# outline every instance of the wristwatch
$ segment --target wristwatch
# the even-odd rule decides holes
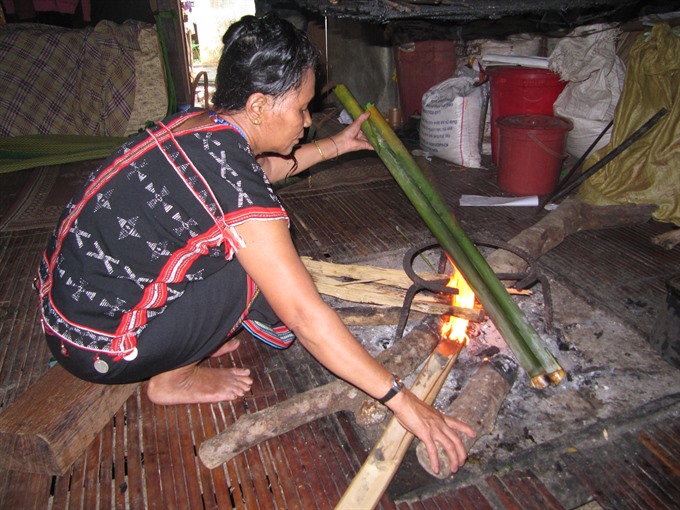
[[[404,385],[401,379],[397,376],[393,375],[392,385],[388,392],[381,398],[377,399],[381,404],[385,404],[396,395],[401,391]]]

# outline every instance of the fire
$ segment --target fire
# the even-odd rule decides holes
[[[447,286],[458,289],[458,294],[452,294],[451,301],[452,306],[474,309],[475,301],[475,296],[473,291],[457,268],[453,265],[453,271]],[[468,339],[467,331],[469,320],[453,316],[449,316],[442,325],[441,330],[441,336],[453,341],[463,343],[467,343]]]

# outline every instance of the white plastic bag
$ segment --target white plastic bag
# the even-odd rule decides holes
[[[480,119],[482,107],[482,89],[475,86],[475,79],[471,77],[462,76],[449,79],[431,88],[423,95],[421,117],[419,130],[420,148],[442,159],[467,167],[481,167],[481,159],[479,144]]]

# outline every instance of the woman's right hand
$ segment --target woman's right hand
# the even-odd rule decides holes
[[[464,464],[467,457],[467,452],[459,434],[463,433],[472,438],[476,436],[475,431],[468,425],[450,416],[444,414],[424,402],[405,388],[388,402],[388,407],[394,412],[395,416],[401,425],[421,440],[425,446],[433,473],[439,473],[439,459],[436,445],[439,444],[448,456],[451,469],[454,473]]]

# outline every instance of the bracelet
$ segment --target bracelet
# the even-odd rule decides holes
[[[324,154],[320,147],[320,146],[317,141],[318,140],[313,140],[313,143],[318,151],[322,158],[322,160],[327,161],[327,159]]]
[[[385,404],[396,395],[403,389],[404,385],[400,378],[394,374],[393,376],[392,385],[388,392],[381,398],[377,399],[381,404]]]
[[[334,145],[336,149],[336,157],[333,159],[337,159],[335,158],[339,157],[339,149],[336,143],[332,137],[333,136],[329,137],[329,138]]]

